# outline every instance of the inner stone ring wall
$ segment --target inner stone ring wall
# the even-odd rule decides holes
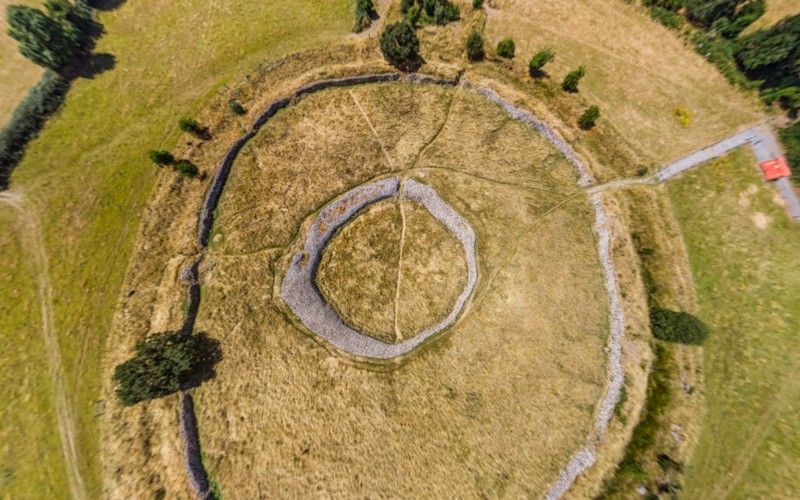
[[[354,188],[338,198],[322,210],[308,232],[303,250],[294,255],[281,287],[282,297],[307,328],[339,348],[355,355],[371,358],[388,359],[408,353],[430,337],[453,324],[474,290],[477,279],[477,267],[475,251],[476,236],[470,224],[441,198],[434,189],[411,178],[405,178],[402,194],[400,191],[400,179],[395,177],[374,182]],[[448,316],[411,339],[395,344],[386,343],[358,331],[347,325],[324,299],[314,281],[316,270],[320,262],[322,251],[337,229],[348,222],[364,207],[381,200],[398,196],[420,203],[452,232],[464,247],[468,273],[467,283]]]

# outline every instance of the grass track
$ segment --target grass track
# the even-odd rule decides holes
[[[764,186],[748,148],[742,148],[719,160],[698,167],[670,184],[669,192],[686,242],[697,289],[701,318],[710,325],[712,332],[705,349],[705,368],[707,387],[707,411],[699,445],[691,466],[685,492],[687,498],[797,498],[800,494],[800,482],[796,473],[800,463],[800,423],[797,417],[800,385],[796,375],[800,366],[800,296],[796,293],[800,288],[800,229],[774,201],[776,194]]]
[[[275,1],[268,4],[240,2],[153,1],[124,3],[118,10],[100,16],[108,33],[100,40],[96,52],[113,54],[118,62],[114,69],[91,80],[76,81],[61,112],[32,144],[12,179],[12,189],[23,191],[45,217],[40,223],[49,255],[54,301],[55,324],[66,369],[67,386],[76,405],[81,463],[91,497],[100,493],[96,421],[92,417],[101,386],[101,358],[118,293],[139,223],[139,216],[155,177],[155,170],[143,157],[148,148],[171,146],[178,137],[176,120],[201,108],[220,85],[235,80],[260,60],[337,39],[346,34],[351,22],[350,3],[343,0],[303,0],[296,2]],[[24,324],[27,306],[11,310],[6,322]],[[7,285],[12,289],[25,286],[25,276],[15,273]],[[43,481],[40,489],[31,483],[29,494],[47,496],[49,486]],[[41,347],[37,335],[24,337],[32,352]],[[17,246],[2,246],[9,259],[19,259]],[[34,454],[19,459],[35,464],[38,459]]]

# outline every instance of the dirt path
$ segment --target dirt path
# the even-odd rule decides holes
[[[39,218],[35,211],[26,206],[23,196],[19,193],[3,192],[0,195],[0,202],[10,206],[18,212],[19,227],[21,231],[20,237],[25,248],[29,250],[30,262],[35,278],[40,305],[42,331],[47,355],[49,376],[53,393],[53,399],[61,444],[71,496],[78,499],[89,498],[78,464],[79,458],[76,442],[76,428],[73,408],[67,395],[63,364],[54,325],[52,291],[48,271],[48,258],[43,242],[42,234],[38,222]]]
[[[399,206],[402,220],[400,244],[396,280],[396,287],[394,305],[394,326],[396,342],[400,342],[403,340],[399,325],[399,310],[401,282],[402,276],[403,253],[407,227],[404,206],[402,199],[405,179],[401,179],[401,183],[398,192],[397,202]]]

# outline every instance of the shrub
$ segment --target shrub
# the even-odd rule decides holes
[[[230,110],[234,113],[238,115],[242,115],[246,114],[246,110],[242,107],[240,103],[234,99],[230,99],[228,105]]]
[[[691,125],[692,114],[687,108],[680,106],[674,110],[674,116],[677,121],[681,125],[685,128],[687,128]]]
[[[174,163],[174,156],[170,152],[163,150],[150,150],[148,153],[148,157],[151,161],[160,166],[170,165]]]
[[[545,47],[532,57],[529,63],[529,74],[533,77],[541,76],[543,66],[555,58],[555,54],[549,47]]]
[[[213,365],[219,359],[218,344],[203,334],[194,335],[185,337],[175,332],[154,333],[136,345],[134,357],[117,366],[112,379],[117,382],[116,394],[124,406],[130,406],[142,401],[150,400],[171,394],[190,384],[203,375],[202,371],[212,371]]]
[[[515,42],[511,39],[504,39],[497,44],[496,51],[499,56],[510,59],[514,57],[515,53]]]
[[[421,14],[421,9],[416,5],[411,6],[405,14],[407,22],[413,26],[416,26],[419,21]]]
[[[467,55],[470,60],[475,61],[482,60],[485,54],[483,46],[484,42],[482,35],[477,30],[472,30],[467,37],[466,46]]]
[[[191,162],[187,160],[179,160],[175,165],[175,169],[184,176],[192,178],[197,176],[199,172],[198,168]]]
[[[703,322],[694,316],[688,313],[659,308],[653,308],[650,313],[650,319],[651,327],[654,337],[664,341],[695,345],[702,345],[708,336],[708,328]]]
[[[435,9],[438,3],[437,0],[423,0],[422,3],[423,10],[427,16],[433,17]]]
[[[483,7],[484,1],[485,0],[472,0],[472,5],[473,9],[480,9]]]
[[[417,0],[401,0],[400,10],[402,14],[407,14],[408,11],[415,5],[416,1]]]
[[[0,132],[0,188],[7,187],[11,171],[22,158],[27,144],[30,140],[36,137],[49,116],[56,112],[61,105],[70,87],[69,81],[56,73],[48,70],[43,75],[39,82],[30,89],[27,95],[14,111],[7,125]]]
[[[374,5],[372,0],[356,0],[355,15],[355,20],[354,31],[358,33],[368,28],[372,22],[372,15],[374,12]]]
[[[203,127],[195,120],[191,118],[186,117],[179,119],[179,127],[181,131],[194,135],[199,137],[203,135],[204,131]]]
[[[419,45],[419,41],[413,27],[407,22],[397,22],[399,23],[389,24],[381,35],[380,42],[381,51],[388,62],[398,67],[402,67],[407,65],[418,56]]]
[[[437,2],[433,15],[435,23],[438,25],[444,25],[448,23],[459,19],[460,13],[458,6],[451,2],[446,0]]]
[[[578,92],[578,85],[580,81],[585,74],[585,69],[582,65],[579,68],[568,73],[565,77],[562,83],[562,89],[568,92]]]
[[[595,124],[600,115],[600,111],[599,107],[594,105],[587,108],[578,121],[579,127],[584,130],[588,130],[594,127]]]

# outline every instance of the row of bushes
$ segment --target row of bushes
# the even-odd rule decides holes
[[[10,120],[6,126],[0,133],[0,190],[8,187],[11,172],[22,158],[24,153],[25,147],[29,141],[36,137],[48,118],[59,109],[70,87],[70,82],[59,74],[48,70],[44,74],[38,83],[32,87],[25,98],[15,109]]]
[[[460,11],[457,5],[449,0],[402,0],[400,8],[401,12],[412,26],[416,26],[418,23],[442,25],[458,20],[460,17]]]

